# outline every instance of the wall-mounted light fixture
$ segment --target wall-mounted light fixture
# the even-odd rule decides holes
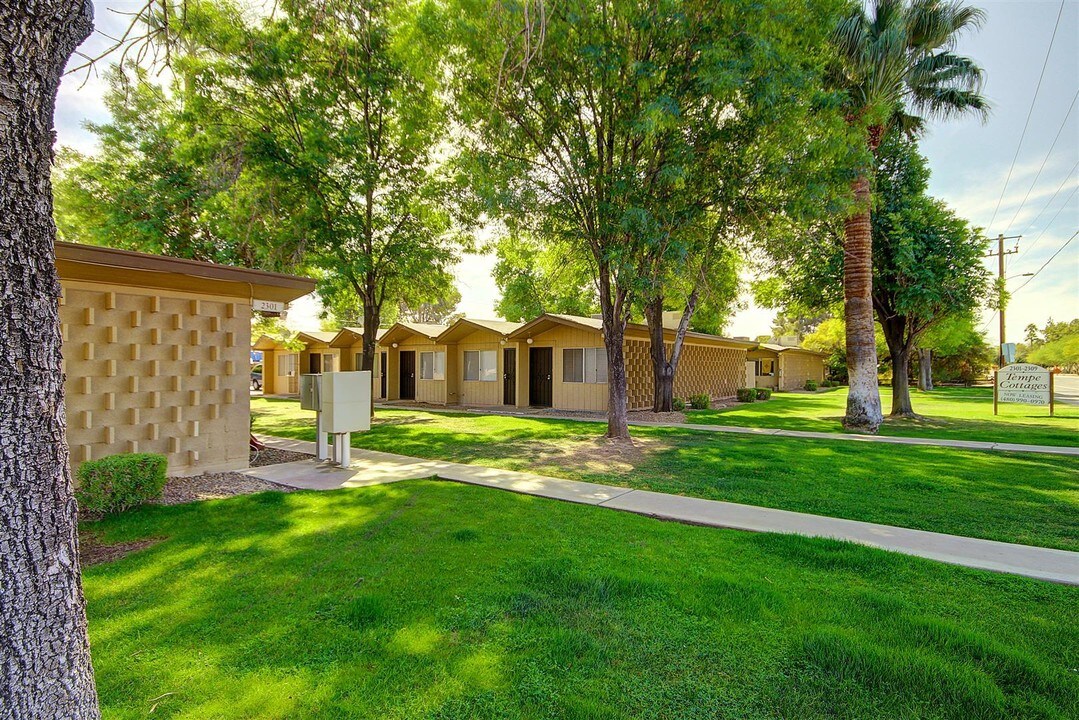
[[[391,344],[393,348],[397,348],[398,347],[398,343],[395,342]]]
[[[528,345],[532,345],[533,343],[533,338],[529,337],[526,341]]]

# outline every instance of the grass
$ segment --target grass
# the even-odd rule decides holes
[[[1079,716],[1079,630],[1074,620],[1076,588],[960,568],[832,541],[700,528],[487,489],[430,481],[410,481],[391,485],[331,492],[271,493],[171,507],[146,507],[93,525],[111,543],[163,536],[166,540],[117,561],[85,569],[84,582],[98,687],[105,719],[172,718],[616,719],[621,718],[1069,718]]]
[[[637,446],[628,454],[613,453],[597,437],[599,428],[594,424],[552,419],[435,413],[414,410],[378,409],[371,431],[353,435],[354,446],[420,457],[472,463],[575,479],[1019,543],[1079,551],[1079,460],[1067,457],[954,450],[943,448],[733,435],[669,428],[633,428]],[[255,432],[314,441],[313,413],[302,411],[294,400],[266,398],[251,400]]]
[[[883,435],[1062,446],[1079,446],[1079,407],[1057,404],[1054,417],[1049,417],[1047,407],[1001,404],[997,416],[993,415],[992,388],[974,388],[942,387],[929,392],[911,391],[912,405],[921,418],[887,418],[879,432]],[[767,402],[740,405],[732,408],[688,412],[686,421],[695,423],[843,433],[842,420],[846,407],[847,388],[815,393],[774,393]],[[885,414],[891,409],[891,388],[880,388]]]

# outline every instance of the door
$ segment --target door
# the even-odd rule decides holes
[[[516,348],[503,348],[503,396],[505,405],[516,405]]]
[[[529,402],[531,406],[542,407],[550,407],[552,403],[552,362],[553,352],[551,347],[531,347],[529,351],[530,370],[529,375]]]
[[[383,351],[380,355],[379,365],[380,379],[380,398],[387,398],[387,375],[386,371],[387,363],[387,353]]]
[[[319,353],[311,352],[309,355],[309,373],[314,374],[318,374],[322,372],[322,355]]]
[[[416,366],[416,355],[415,351],[399,351],[400,391],[400,399],[405,400],[414,400],[415,396],[416,382],[415,378]]]

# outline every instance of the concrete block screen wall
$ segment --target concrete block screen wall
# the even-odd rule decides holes
[[[126,288],[121,292],[86,283],[64,282],[61,315],[65,351],[68,440],[75,463],[122,451],[164,453],[172,471],[188,468],[215,469],[247,465],[250,414],[248,408],[250,303],[231,298]]]
[[[150,452],[166,455],[171,474],[241,468],[248,465],[250,357],[250,325],[253,298],[282,304],[313,290],[313,282],[303,278],[102,248],[57,243],[57,263],[62,289],[60,313],[66,380],[67,437],[73,465],[117,453]]]

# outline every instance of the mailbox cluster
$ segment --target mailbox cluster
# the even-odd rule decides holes
[[[350,436],[352,432],[362,432],[370,429],[372,380],[370,371],[353,371],[302,375],[300,379],[300,400],[302,409],[316,412],[316,455],[318,460],[327,460],[346,468],[350,462]]]

